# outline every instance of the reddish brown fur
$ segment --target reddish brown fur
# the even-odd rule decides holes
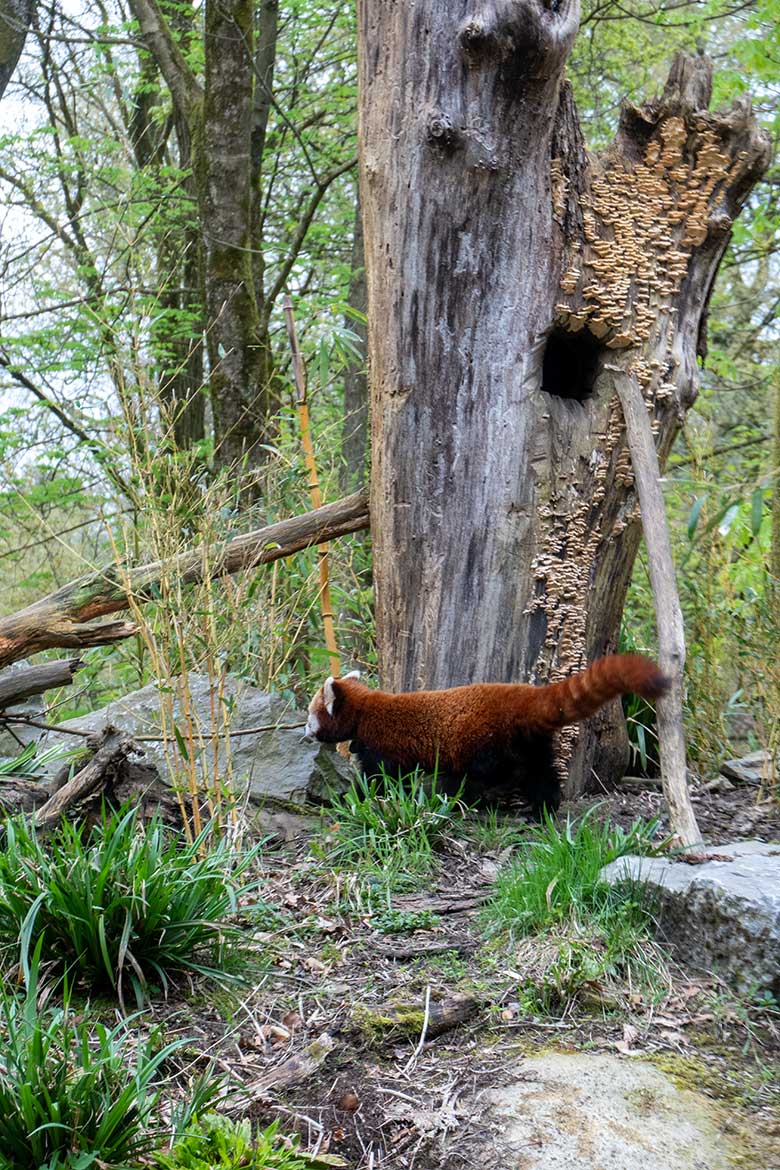
[[[321,689],[309,705],[321,723],[316,737],[329,743],[354,739],[358,744],[390,758],[394,765],[410,770],[418,765],[429,771],[437,767],[457,775],[466,774],[483,752],[500,753],[511,745],[518,733],[534,736],[550,736],[558,728],[585,719],[618,695],[632,691],[651,700],[663,692],[668,684],[656,663],[640,655],[614,655],[597,660],[591,667],[560,682],[540,687],[524,684],[476,684],[444,690],[391,694],[370,689],[354,678],[333,680],[335,698],[333,715],[328,715]]]

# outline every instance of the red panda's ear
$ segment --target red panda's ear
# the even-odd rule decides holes
[[[360,679],[362,673],[358,670],[353,670],[340,677],[344,680],[351,679]]]
[[[322,691],[325,708],[328,714],[332,717],[336,697],[334,685],[334,680],[333,676],[329,676],[323,685]]]

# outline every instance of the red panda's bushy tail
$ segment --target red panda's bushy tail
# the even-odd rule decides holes
[[[653,660],[637,654],[609,655],[597,660],[588,668],[557,683],[536,688],[537,694],[533,696],[534,716],[543,725],[552,730],[585,719],[611,700],[625,693],[635,693],[647,699],[655,699],[667,690],[669,682]]]

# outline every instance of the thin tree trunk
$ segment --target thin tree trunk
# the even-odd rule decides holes
[[[250,0],[205,0],[205,77],[202,149],[196,158],[205,249],[207,332],[211,395],[215,432],[215,461],[217,466],[249,473],[264,462],[271,367],[269,339],[262,329],[256,296],[251,234],[252,174],[254,12]]]
[[[368,448],[367,323],[350,312],[345,318],[345,325],[358,339],[358,353],[351,356],[344,378],[344,418],[341,442],[342,465],[340,472],[340,487],[343,492],[354,490],[365,482]],[[364,318],[367,312],[367,294],[364,253],[362,213],[358,194],[355,217],[351,263],[351,275],[348,306]]]
[[[34,0],[0,0],[0,98],[4,92],[12,76],[22,52],[27,34],[31,26],[36,7]]]
[[[637,380],[618,369],[616,373],[616,383],[624,418],[640,506],[656,616],[660,666],[670,682],[669,692],[657,700],[656,707],[662,783],[669,810],[671,828],[679,843],[687,847],[701,842],[701,836],[688,792],[683,712],[683,697],[685,654],[685,636],[682,610],[677,589],[670,537],[660,479],[660,472],[646,403]]]
[[[359,4],[361,174],[369,303],[369,364],[372,382],[372,519],[379,661],[383,685],[393,690],[448,686],[482,679],[547,682],[614,648],[640,530],[633,476],[613,375],[605,368],[613,349],[623,350],[652,410],[653,432],[662,465],[696,388],[696,357],[703,315],[733,219],[768,162],[768,144],[744,101],[724,116],[707,113],[711,69],[706,60],[678,57],[661,100],[624,110],[616,142],[598,159],[585,154],[570,90],[560,79],[578,20],[577,4],[492,0],[477,9],[467,0],[453,4],[381,5]],[[557,755],[570,790],[581,788],[595,770],[604,781],[621,775],[628,747],[618,702],[587,725],[562,732]]]

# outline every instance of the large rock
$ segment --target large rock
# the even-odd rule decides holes
[[[518,1067],[518,1079],[488,1095],[489,1112],[481,1107],[482,1129],[495,1135],[493,1142],[485,1142],[484,1157],[487,1164],[531,1170],[727,1170],[746,1154],[724,1134],[725,1111],[694,1091],[679,1088],[650,1062],[607,1055],[551,1052],[524,1060]],[[744,1164],[755,1166],[751,1158]]]
[[[606,867],[601,875],[614,884],[629,878],[645,881],[658,900],[659,928],[681,959],[701,969],[710,969],[723,974],[738,991],[765,990],[780,996],[780,848],[776,845],[750,841],[709,847],[701,864],[691,864],[679,859],[624,857]]]
[[[13,732],[7,728],[0,728],[0,758],[15,758],[26,745],[38,739],[41,730],[22,724],[13,724]],[[46,717],[46,705],[42,696],[35,695],[12,707],[6,708],[4,714],[34,719],[39,721]],[[31,664],[25,660],[20,660],[0,670],[0,678],[7,678],[29,668]]]
[[[300,804],[323,799],[329,787],[342,787],[352,772],[351,766],[331,748],[304,737],[303,727],[290,729],[274,725],[305,723],[305,716],[283,700],[233,678],[227,678],[223,691],[231,733],[269,727],[275,729],[230,737],[229,754],[225,737],[220,737],[216,766],[217,780],[226,780],[231,773],[236,794],[247,793],[254,803],[273,801]],[[109,723],[133,737],[161,736],[161,696],[156,684],[150,684],[92,713],[59,725],[97,732]],[[207,676],[192,673],[187,677],[190,700],[183,720],[178,697],[173,701],[173,720],[187,746],[190,740],[187,727],[195,729],[194,739],[197,745],[199,728],[205,745],[195,750],[198,775],[213,781],[215,768],[213,749],[208,733],[213,719],[210,681]],[[167,742],[140,741],[147,758],[168,782],[176,779],[171,773],[177,766],[184,772],[172,735]],[[50,731],[43,740],[44,747],[63,742],[73,746],[73,737]]]

